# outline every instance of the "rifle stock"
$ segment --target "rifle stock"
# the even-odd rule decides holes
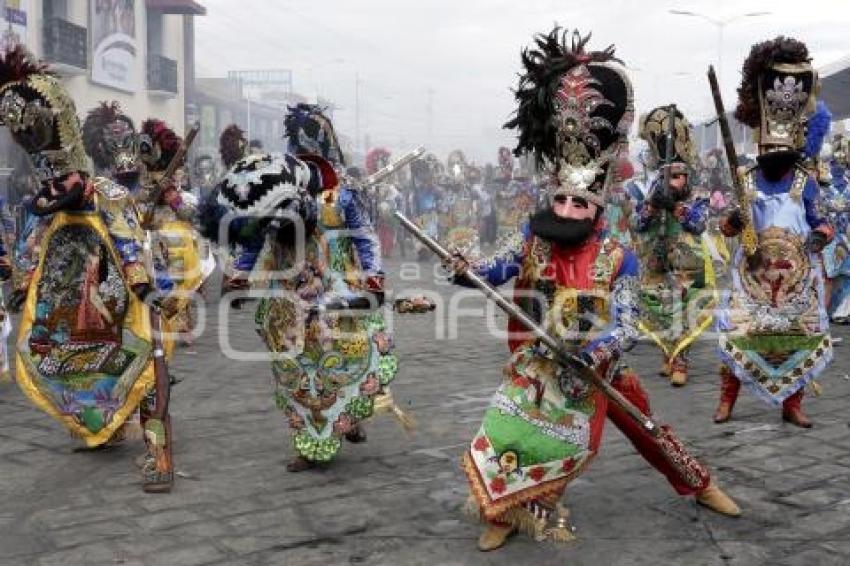
[[[149,306],[150,318],[152,335],[153,351],[153,360],[155,379],[156,413],[154,417],[164,419],[168,414],[168,408],[170,397],[171,380],[168,372],[163,341],[162,342],[161,313],[157,307]]]

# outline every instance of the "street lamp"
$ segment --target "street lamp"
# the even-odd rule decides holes
[[[718,67],[718,78],[722,85],[723,67],[723,35],[725,26],[735,21],[745,18],[758,17],[773,14],[768,11],[759,11],[740,14],[721,19],[712,17],[707,15],[690,11],[670,9],[668,13],[675,15],[700,18],[716,26],[718,30],[717,59]]]

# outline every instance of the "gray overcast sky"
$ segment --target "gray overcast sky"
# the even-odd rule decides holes
[[[198,76],[224,76],[229,69],[291,69],[295,91],[314,99],[317,94],[334,101],[339,107],[335,114],[337,129],[349,136],[354,134],[355,76],[360,78],[360,132],[370,136],[371,144],[402,150],[424,142],[441,157],[457,147],[479,162],[495,161],[498,145],[512,145],[513,134],[500,128],[514,108],[511,90],[520,69],[519,52],[539,32],[548,32],[555,21],[568,28],[594,32],[590,47],[600,49],[614,42],[618,55],[630,68],[639,113],[662,103],[676,102],[694,123],[710,115],[712,107],[704,71],[718,59],[718,27],[700,18],[670,15],[668,9],[694,11],[720,20],[735,18],[724,27],[722,51],[722,88],[727,107],[732,107],[741,64],[752,43],[782,34],[806,41],[818,67],[850,55],[850,7],[847,0],[712,0],[604,0],[571,2],[562,0],[421,0],[417,2],[381,0],[203,0],[209,15],[197,19]],[[428,145],[428,89],[433,91],[433,136]],[[768,16],[734,18],[755,11],[770,11]]]

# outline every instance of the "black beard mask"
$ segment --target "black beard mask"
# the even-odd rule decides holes
[[[764,176],[768,181],[773,182],[779,181],[794,165],[799,160],[800,156],[798,152],[787,150],[765,153],[757,157],[757,162],[762,171]]]
[[[534,214],[530,220],[530,229],[533,234],[543,239],[565,247],[572,247],[584,243],[594,231],[595,218],[577,219],[558,217],[551,207]]]

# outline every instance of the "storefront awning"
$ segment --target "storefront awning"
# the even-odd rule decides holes
[[[146,5],[148,9],[154,9],[166,14],[201,15],[206,15],[206,8],[199,3],[193,0],[146,0]]]

